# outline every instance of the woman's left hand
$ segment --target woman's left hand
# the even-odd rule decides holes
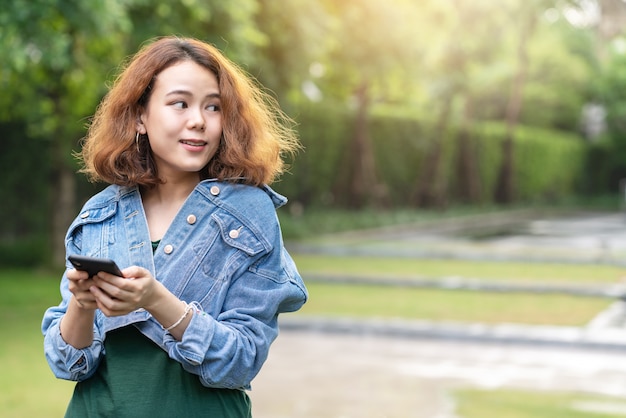
[[[133,266],[122,270],[123,277],[117,276],[103,272],[99,273],[93,277],[94,285],[89,289],[95,297],[98,308],[107,316],[118,316],[127,314],[141,308],[145,308],[150,305],[156,303],[156,298],[158,298],[158,290],[162,285],[151,274],[148,270],[137,266]]]

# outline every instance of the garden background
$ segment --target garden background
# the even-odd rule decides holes
[[[119,64],[148,40],[163,35],[192,36],[213,43],[270,91],[294,121],[304,147],[291,163],[291,170],[273,188],[289,197],[291,203],[279,214],[287,241],[296,241],[321,233],[414,221],[425,217],[528,208],[597,209],[617,211],[623,208],[626,165],[626,6],[622,0],[346,0],[233,0],[226,2],[206,0],[94,0],[4,1],[0,9],[0,171],[0,264],[5,291],[2,312],[4,323],[20,324],[18,312],[31,312],[29,325],[52,300],[48,277],[58,277],[64,260],[63,235],[84,201],[104,185],[91,185],[78,173],[75,154],[96,106],[119,71]],[[11,351],[23,352],[20,345],[8,347],[5,338],[0,355],[4,365]],[[47,294],[43,300],[17,296],[21,289]],[[30,334],[21,340],[29,351],[39,338]]]

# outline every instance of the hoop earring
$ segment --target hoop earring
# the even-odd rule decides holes
[[[138,154],[139,152],[140,154],[139,141],[139,132],[136,132],[135,141]]]

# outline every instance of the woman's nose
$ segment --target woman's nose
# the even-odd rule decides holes
[[[204,116],[201,109],[195,109],[190,115],[188,125],[190,129],[198,129],[202,131],[204,131],[206,122],[205,121]]]

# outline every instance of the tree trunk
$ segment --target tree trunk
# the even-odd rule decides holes
[[[56,171],[53,176],[53,181],[51,185],[54,191],[52,194],[51,229],[52,227],[51,240],[52,256],[51,265],[58,266],[64,265],[65,255],[65,244],[64,240],[67,229],[76,215],[75,211],[76,195],[76,180],[74,171],[66,164],[60,163],[57,167]]]
[[[52,266],[63,266],[65,262],[65,234],[75,215],[76,191],[76,177],[68,157],[72,154],[72,142],[67,140],[74,135],[69,134],[65,126],[58,124],[52,136],[53,142],[51,150],[53,163],[51,181],[52,191],[50,195],[51,219],[51,262]],[[55,105],[55,115],[61,120],[66,117],[61,101],[62,94],[52,90],[49,95]]]
[[[476,155],[473,145],[471,134],[473,103],[471,96],[468,95],[465,101],[459,135],[458,136],[458,173],[459,185],[458,196],[463,203],[476,204],[481,203],[482,197],[482,188],[480,176],[477,168]]]
[[[452,107],[452,98],[448,98],[444,103],[439,116],[434,132],[433,142],[422,164],[414,194],[414,202],[419,207],[430,207],[445,208],[447,204],[446,194],[445,196],[446,181],[442,176],[443,146],[443,137],[448,126]]]
[[[497,203],[506,204],[513,202],[515,198],[514,159],[514,142],[515,130],[520,118],[523,102],[523,92],[527,77],[528,71],[529,61],[527,49],[527,44],[535,25],[535,16],[531,13],[527,13],[521,27],[519,40],[517,47],[517,58],[518,64],[516,73],[511,87],[511,91],[507,105],[506,112],[506,137],[502,144],[502,159],[498,181],[495,192],[495,200]]]
[[[356,209],[361,208],[369,204],[373,204],[378,207],[384,198],[383,188],[378,183],[373,148],[369,137],[368,126],[369,98],[369,90],[367,82],[363,82],[356,91],[357,107],[353,136],[346,157],[348,174],[347,175],[349,183],[347,194],[347,202],[348,206]]]

